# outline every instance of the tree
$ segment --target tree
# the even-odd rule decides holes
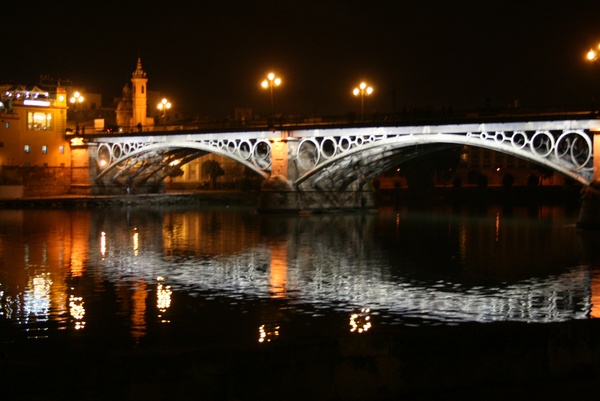
[[[512,187],[515,181],[515,180],[514,176],[510,173],[507,173],[503,176],[502,181],[502,186],[506,188]]]
[[[240,182],[240,186],[242,190],[259,190],[263,181],[263,177],[257,173],[257,172],[246,166],[244,166],[243,173],[243,177]]]
[[[203,176],[208,176],[210,179],[211,189],[216,189],[217,178],[220,176],[224,176],[225,172],[219,163],[215,160],[207,160],[202,163],[202,168]]]

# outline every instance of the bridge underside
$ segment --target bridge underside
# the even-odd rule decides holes
[[[435,144],[427,146],[411,146],[382,151],[380,148],[366,149],[358,155],[341,159],[325,168],[317,169],[306,168],[315,158],[315,153],[308,151],[297,152],[292,175],[298,177],[295,181],[290,181],[288,177],[271,175],[261,189],[259,210],[264,211],[356,211],[373,210],[376,206],[372,185],[373,180],[386,171],[407,161],[456,146],[444,144]]]
[[[165,149],[139,154],[138,156],[126,158],[123,162],[115,164],[114,168],[109,173],[98,177],[96,180],[95,190],[103,193],[112,192],[120,193],[124,190],[128,191],[134,188],[148,188],[152,192],[158,192],[162,186],[165,179],[182,175],[181,167],[195,159],[196,159],[208,153],[196,150],[176,148],[177,149]]]

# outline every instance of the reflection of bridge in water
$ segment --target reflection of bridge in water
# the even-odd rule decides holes
[[[300,312],[311,314],[329,308],[348,314],[365,307],[387,319],[398,321],[414,318],[441,322],[498,321],[552,322],[588,318],[591,310],[592,284],[589,269],[583,266],[573,266],[542,278],[525,277],[500,284],[493,288],[469,284],[460,278],[447,280],[419,279],[418,274],[400,275],[389,267],[389,254],[373,239],[376,216],[347,216],[290,217],[276,217],[265,219],[265,225],[281,232],[270,233],[266,243],[254,238],[225,252],[206,253],[187,244],[181,244],[172,257],[166,258],[163,253],[142,251],[145,241],[158,241],[158,237],[146,238],[144,232],[125,230],[118,224],[111,224],[105,234],[106,243],[103,251],[99,246],[101,233],[91,233],[91,238],[98,238],[98,245],[91,244],[90,265],[97,266],[100,275],[115,283],[144,281],[150,285],[158,284],[158,278],[173,290],[204,297],[223,297],[239,300],[281,299]],[[477,264],[477,269],[481,269],[478,241],[483,241],[480,231],[460,225],[455,235],[471,246],[466,247],[460,242],[457,251],[464,264]],[[538,252],[525,238],[523,258],[556,258],[547,252]],[[563,238],[564,230],[540,233],[551,243],[570,243],[574,238]],[[111,252],[111,243],[131,243],[130,252]],[[177,235],[183,238],[191,237],[184,229]],[[192,222],[179,221],[185,226],[193,227]],[[489,235],[497,235],[493,229]],[[169,244],[177,243],[169,238]]]
[[[524,214],[489,216],[483,219],[440,213],[426,225],[420,215],[395,212],[304,215],[258,214],[225,209],[220,210],[122,208],[90,211],[2,211],[1,228],[15,239],[5,243],[5,274],[0,277],[0,318],[15,321],[32,336],[46,336],[51,327],[83,329],[99,296],[113,300],[109,294],[115,291],[123,315],[130,317],[132,337],[140,338],[148,327],[147,314],[152,299],[159,315],[170,308],[178,309],[183,296],[223,300],[228,305],[273,306],[305,316],[362,316],[356,311],[368,308],[383,323],[430,322],[501,321],[554,322],[600,316],[600,279],[594,268],[600,258],[597,251],[598,231],[581,231],[558,224],[535,224],[529,228]],[[583,262],[575,249],[583,249]]]
[[[459,124],[371,126],[308,126],[282,127],[278,130],[235,131],[225,132],[172,131],[121,135],[94,135],[86,138],[91,159],[90,171],[96,194],[113,187],[159,187],[162,181],[182,165],[208,153],[225,156],[253,170],[265,179],[260,206],[265,209],[303,210],[308,209],[353,209],[373,206],[373,201],[368,184],[379,175],[404,161],[458,145],[464,145],[485,148],[524,159],[561,173],[587,186],[596,181],[594,173],[594,132],[600,130],[600,119],[548,119],[504,122],[471,122]]]

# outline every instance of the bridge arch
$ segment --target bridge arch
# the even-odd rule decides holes
[[[403,161],[434,151],[458,145],[464,145],[488,149],[513,156],[556,171],[584,185],[589,185],[593,179],[593,143],[589,134],[582,129],[571,129],[555,130],[545,129],[529,130],[468,132],[458,135],[454,133],[431,133],[383,134],[376,129],[369,135],[366,131],[359,136],[335,136],[306,138],[300,141],[296,154],[300,173],[298,178],[292,182],[296,187],[310,189],[344,190],[354,184],[360,189],[370,180]]]
[[[180,167],[198,158],[210,153],[226,157],[249,168],[264,178],[268,178],[270,165],[270,145],[263,138],[254,142],[221,140],[214,143],[207,143],[188,141],[174,141],[150,143],[122,142],[110,142],[99,143],[96,147],[95,156],[98,172],[96,179],[98,181],[122,186],[143,185],[151,180],[155,184],[159,183]]]

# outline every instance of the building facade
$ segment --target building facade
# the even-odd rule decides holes
[[[146,74],[139,58],[131,79],[133,91],[127,86],[120,107],[109,112],[102,105],[101,95],[79,91],[82,103],[72,100],[76,91],[69,80],[65,85],[47,76],[41,76],[38,84],[28,85],[12,83],[0,83],[0,198],[16,198],[32,196],[46,196],[72,194],[89,194],[91,186],[87,149],[78,136],[101,132],[110,133],[115,124],[126,126],[131,129],[143,126],[145,131],[154,129],[154,118],[147,116],[148,91]]]
[[[64,87],[58,86],[52,91],[36,85],[2,84],[0,90],[0,197],[34,196],[38,194],[55,194],[66,193],[69,189],[70,183],[71,149],[65,135],[67,127],[67,112],[68,108],[67,93]]]

